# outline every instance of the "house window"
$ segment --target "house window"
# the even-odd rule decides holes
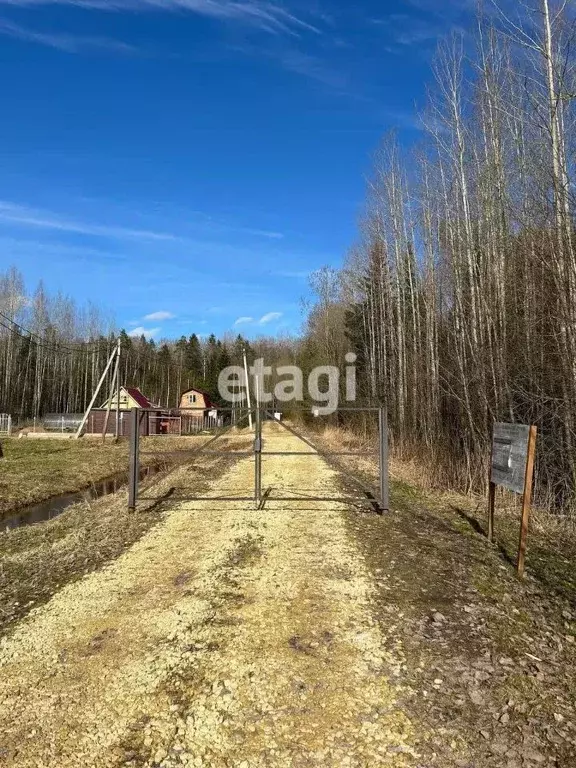
[[[196,402],[196,396],[195,394],[193,395],[189,395],[189,403],[191,404]]]

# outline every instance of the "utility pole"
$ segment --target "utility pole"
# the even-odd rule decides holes
[[[108,372],[117,354],[117,349],[114,349],[108,360],[89,405],[84,415],[76,433],[75,438],[79,438],[81,435],[86,422],[91,411]]]
[[[255,508],[259,509],[261,501],[261,485],[262,467],[261,463],[262,457],[262,432],[260,402],[259,383],[258,376],[256,373],[255,378],[255,436],[254,445],[255,467]]]
[[[243,349],[243,359],[245,375],[245,380],[247,400],[249,427],[251,431],[253,426],[252,421],[251,405],[250,396],[250,391],[247,360],[245,346]]]
[[[107,409],[102,435],[103,442],[105,440],[107,431],[110,413],[115,394],[117,394],[116,427],[116,439],[118,436],[119,410],[120,388],[119,380],[120,376],[119,363],[120,365],[120,340],[119,338],[114,352],[115,360],[115,364],[113,376],[110,388]]]
[[[121,386],[121,340],[119,336],[117,344],[117,368],[118,372],[117,381],[117,401],[115,431],[115,439],[118,440],[120,432],[120,408]]]

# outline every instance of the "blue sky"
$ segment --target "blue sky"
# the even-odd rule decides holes
[[[307,294],[307,274],[325,264],[338,265],[353,242],[371,156],[384,132],[396,127],[403,142],[418,141],[419,128],[414,105],[423,103],[431,56],[439,37],[455,26],[467,26],[471,3],[454,0],[357,0],[285,0],[284,4],[263,0],[0,0],[0,55],[4,73],[0,144],[0,269],[16,263],[31,288],[41,278],[51,292],[62,291],[82,303],[90,299],[113,314],[118,325],[159,337],[239,331],[247,335],[297,331],[301,322],[300,298]]]

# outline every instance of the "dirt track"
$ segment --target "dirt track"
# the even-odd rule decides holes
[[[251,503],[223,501],[177,502],[162,521],[109,566],[61,589],[46,605],[31,612],[0,645],[0,764],[10,766],[210,766],[407,766],[419,764],[413,746],[418,738],[398,703],[403,659],[399,648],[391,654],[370,609],[371,581],[344,527],[344,504],[308,501],[281,502],[270,499],[263,510],[255,511]],[[263,483],[283,496],[287,490],[340,497],[338,477],[319,457],[267,457],[263,464]],[[253,462],[246,458],[210,485],[213,496],[250,495],[253,485]],[[308,448],[280,428],[266,424],[266,447],[296,451]]]

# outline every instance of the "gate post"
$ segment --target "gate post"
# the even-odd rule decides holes
[[[254,442],[255,464],[255,491],[254,496],[255,508],[258,509],[261,502],[261,476],[262,444],[262,433],[261,412],[259,404],[258,404],[255,411],[255,437]]]
[[[381,514],[384,512],[389,512],[389,479],[388,456],[388,426],[387,409],[381,406],[379,409],[379,483]]]
[[[129,476],[128,499],[128,507],[130,511],[135,511],[138,495],[139,469],[139,445],[140,429],[139,408],[131,408],[130,433]]]

